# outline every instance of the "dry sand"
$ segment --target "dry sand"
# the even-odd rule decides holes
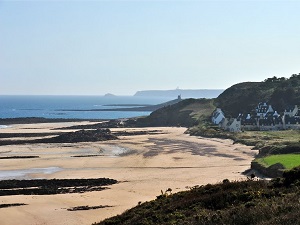
[[[220,182],[224,179],[235,180],[246,179],[241,173],[249,168],[251,160],[257,152],[250,147],[238,144],[233,144],[231,140],[211,139],[194,137],[184,134],[185,128],[136,128],[120,130],[159,130],[161,134],[149,135],[123,136],[119,140],[89,143],[59,144],[36,144],[0,146],[0,156],[29,155],[37,155],[41,158],[23,159],[8,159],[0,160],[0,179],[9,174],[22,175],[22,178],[95,178],[105,177],[115,179],[120,182],[103,191],[91,192],[73,194],[17,196],[0,196],[0,204],[24,203],[29,205],[4,208],[0,208],[1,225],[21,224],[25,225],[44,224],[64,224],[69,225],[90,224],[121,213],[141,202],[153,200],[161,191],[170,188],[175,192],[186,190],[191,186]],[[58,132],[50,128],[70,126],[76,123],[59,123],[55,124],[31,124],[15,125],[9,128],[1,129],[0,132]],[[86,205],[93,206],[108,205],[112,207],[83,211],[67,211],[67,208]],[[70,157],[77,155],[100,155],[95,157]]]

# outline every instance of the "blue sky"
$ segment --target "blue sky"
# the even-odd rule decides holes
[[[270,76],[289,76],[294,73],[300,73],[300,2],[296,1],[0,1],[0,94],[34,94],[101,95],[109,92],[119,95],[132,95],[138,90],[161,89],[174,89],[178,87],[185,89],[224,89],[236,83],[246,81],[261,81]]]

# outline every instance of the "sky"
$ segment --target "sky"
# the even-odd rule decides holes
[[[140,90],[168,90],[177,88],[184,89],[225,89],[236,83],[250,81],[261,81],[272,76],[285,77],[300,73],[300,1],[171,1],[49,1],[0,1],[0,95],[102,95],[108,93],[119,95],[131,95]]]

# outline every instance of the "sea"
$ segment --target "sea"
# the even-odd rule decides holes
[[[108,97],[104,96],[22,96],[16,96],[0,95],[0,118],[9,118],[32,117],[54,118],[61,119],[112,119],[129,118],[148,115],[152,112],[146,111],[90,111],[88,110],[101,109],[112,109],[110,108],[118,109],[132,107],[141,105],[153,105],[158,104],[172,100],[176,98],[158,97],[148,97],[126,96],[112,96]],[[0,128],[4,128],[6,127],[0,124]]]

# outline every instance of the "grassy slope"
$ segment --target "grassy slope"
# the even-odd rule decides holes
[[[215,108],[213,99],[187,99],[175,104],[170,106],[164,107],[151,113],[148,117],[138,119],[134,125],[137,126],[184,126],[188,127],[196,125],[201,122],[205,120],[205,121],[209,119],[209,117]]]
[[[291,169],[295,167],[300,166],[300,154],[282,154],[278,155],[272,155],[256,159],[257,162],[267,167],[268,167],[277,163],[279,163],[283,165],[286,169]]]
[[[265,181],[254,181],[250,180],[241,182],[229,182],[224,180],[222,184],[211,185],[209,184],[204,186],[191,188],[192,190],[169,195],[162,194],[155,200],[141,204],[127,211],[120,215],[94,224],[101,225],[121,225],[131,224],[150,225],[159,224],[163,225],[178,224],[194,225],[199,224],[213,225],[218,224],[234,224],[238,225],[253,224],[268,225],[287,224],[300,224],[299,209],[300,211],[299,196],[299,186],[300,170],[297,169],[284,174],[285,179],[275,179],[269,183]]]
[[[205,120],[211,115],[215,108],[214,101],[212,100],[201,100],[194,103],[188,105],[179,111],[183,112],[185,111],[189,111],[191,112],[189,116],[195,120],[199,122]]]

